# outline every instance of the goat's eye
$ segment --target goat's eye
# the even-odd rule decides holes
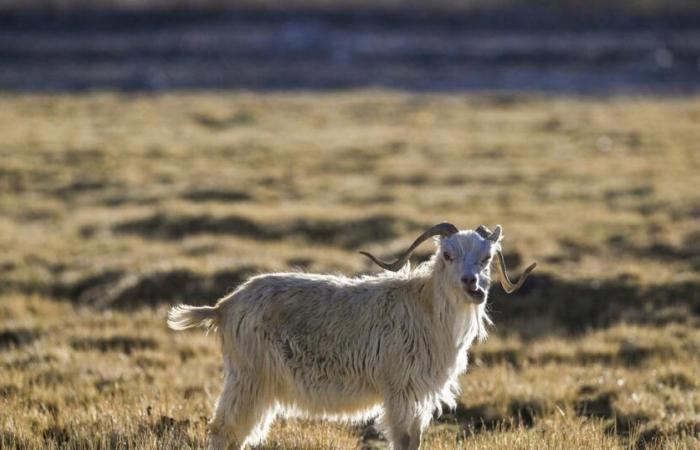
[[[487,257],[483,259],[482,259],[481,263],[482,265],[486,265],[489,262],[490,258],[491,257]]]
[[[450,252],[446,251],[444,251],[443,254],[444,259],[449,262],[452,262],[454,258],[452,254]]]

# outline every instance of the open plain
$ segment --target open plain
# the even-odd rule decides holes
[[[0,94],[0,448],[202,448],[206,423],[222,382],[218,340],[201,332],[174,333],[165,328],[166,309],[174,303],[211,304],[254,273],[288,270],[358,274],[376,270],[356,251],[363,248],[385,257],[402,249],[425,227],[445,219],[463,227],[504,225],[506,258],[515,271],[535,259],[538,268],[521,292],[507,297],[496,284],[492,290],[490,339],[474,347],[458,408],[433,421],[425,448],[529,449],[696,448],[700,443],[700,258],[700,97],[576,97],[497,94],[431,95],[369,90],[345,93],[283,94],[192,92],[153,94]],[[385,448],[386,444],[370,424],[353,425],[289,419],[277,422],[265,449]],[[426,243],[413,259],[424,260],[433,249]]]

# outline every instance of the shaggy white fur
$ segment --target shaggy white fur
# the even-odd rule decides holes
[[[221,340],[225,373],[225,384],[209,427],[209,445],[211,449],[239,448],[262,443],[275,416],[308,416],[357,421],[377,416],[395,449],[414,450],[420,448],[421,434],[443,403],[453,408],[459,389],[458,376],[467,369],[467,350],[474,340],[486,338],[485,326],[490,323],[485,308],[490,282],[490,265],[493,256],[500,250],[501,230],[498,226],[493,234],[485,238],[473,231],[463,231],[436,240],[437,250],[430,260],[413,269],[407,266],[399,272],[353,278],[342,276],[299,273],[273,273],[254,277],[212,307],[175,306],[169,313],[168,325],[175,331],[202,325],[214,330]]]

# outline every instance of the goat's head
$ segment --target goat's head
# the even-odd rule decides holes
[[[490,284],[490,269],[491,261],[495,258],[501,284],[507,293],[511,293],[520,288],[536,264],[531,264],[523,273],[516,282],[512,282],[507,274],[504,259],[501,251],[502,229],[498,224],[493,232],[481,224],[476,230],[459,230],[453,225],[449,223],[441,223],[430,228],[418,237],[413,243],[399,258],[392,262],[386,262],[378,259],[367,252],[361,252],[382,268],[392,271],[398,271],[405,265],[413,251],[423,242],[433,236],[438,236],[435,260],[435,269],[443,277],[442,282],[446,284],[446,288],[462,293],[471,303],[480,304],[485,302]]]

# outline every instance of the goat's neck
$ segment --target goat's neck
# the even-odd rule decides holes
[[[445,288],[444,284],[433,275],[424,280],[425,285],[422,291],[424,296],[423,304],[430,308],[430,316],[436,331],[443,332],[443,337],[457,348],[470,344],[476,335],[478,317],[476,307],[466,302],[461,293],[457,293]]]

